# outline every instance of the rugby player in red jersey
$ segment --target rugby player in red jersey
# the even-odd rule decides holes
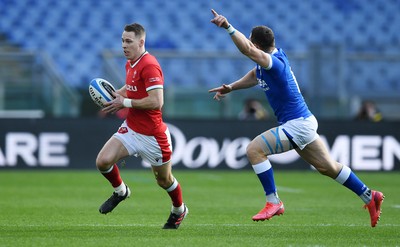
[[[164,102],[163,90],[164,80],[162,70],[156,58],[145,50],[145,44],[146,32],[142,25],[135,23],[125,26],[122,35],[122,47],[127,61],[125,66],[126,70],[126,82],[124,86],[116,91],[114,100],[106,104],[102,111],[113,114],[123,108],[128,108],[127,117],[118,130],[105,144],[97,156],[96,165],[98,169],[106,179],[110,182],[114,189],[112,196],[100,206],[99,211],[103,214],[109,213],[122,201],[129,197],[131,192],[129,188],[122,179],[116,162],[128,156],[139,156],[150,164],[158,185],[168,193],[172,201],[172,208],[168,219],[163,228],[168,229],[177,229],[188,213],[188,209],[183,202],[181,186],[171,172],[171,158],[172,152],[171,137],[167,126],[163,121],[161,110]]]

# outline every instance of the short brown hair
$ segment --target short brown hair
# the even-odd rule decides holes
[[[252,29],[252,30],[250,38],[252,43],[253,43],[260,47],[263,51],[267,51],[270,47],[274,47],[275,45],[275,41],[274,34],[271,28],[270,28],[266,26],[257,26]]]
[[[137,23],[131,23],[133,24],[129,24],[125,25],[124,30],[124,31],[129,32],[134,32],[137,37],[141,37],[145,35],[145,30],[143,26]]]

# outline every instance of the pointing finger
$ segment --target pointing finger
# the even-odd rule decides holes
[[[218,15],[218,13],[213,9],[211,9],[212,14],[213,12],[214,17],[217,17]]]

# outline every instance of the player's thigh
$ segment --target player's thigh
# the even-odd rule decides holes
[[[289,139],[283,131],[281,127],[279,126],[270,129],[262,133],[256,137],[252,140],[248,147],[248,153],[250,150],[254,150],[265,155],[277,154],[291,150],[293,147]]]
[[[96,160],[96,164],[99,168],[103,169],[105,168],[106,169],[122,158],[128,156],[129,154],[127,150],[124,146],[121,141],[114,137],[111,137],[105,144],[99,153]]]

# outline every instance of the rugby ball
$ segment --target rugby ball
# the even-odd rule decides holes
[[[101,107],[104,107],[104,103],[112,101],[115,97],[111,93],[116,91],[114,87],[111,83],[104,79],[100,78],[95,78],[90,82],[89,89],[89,93],[94,103]]]

